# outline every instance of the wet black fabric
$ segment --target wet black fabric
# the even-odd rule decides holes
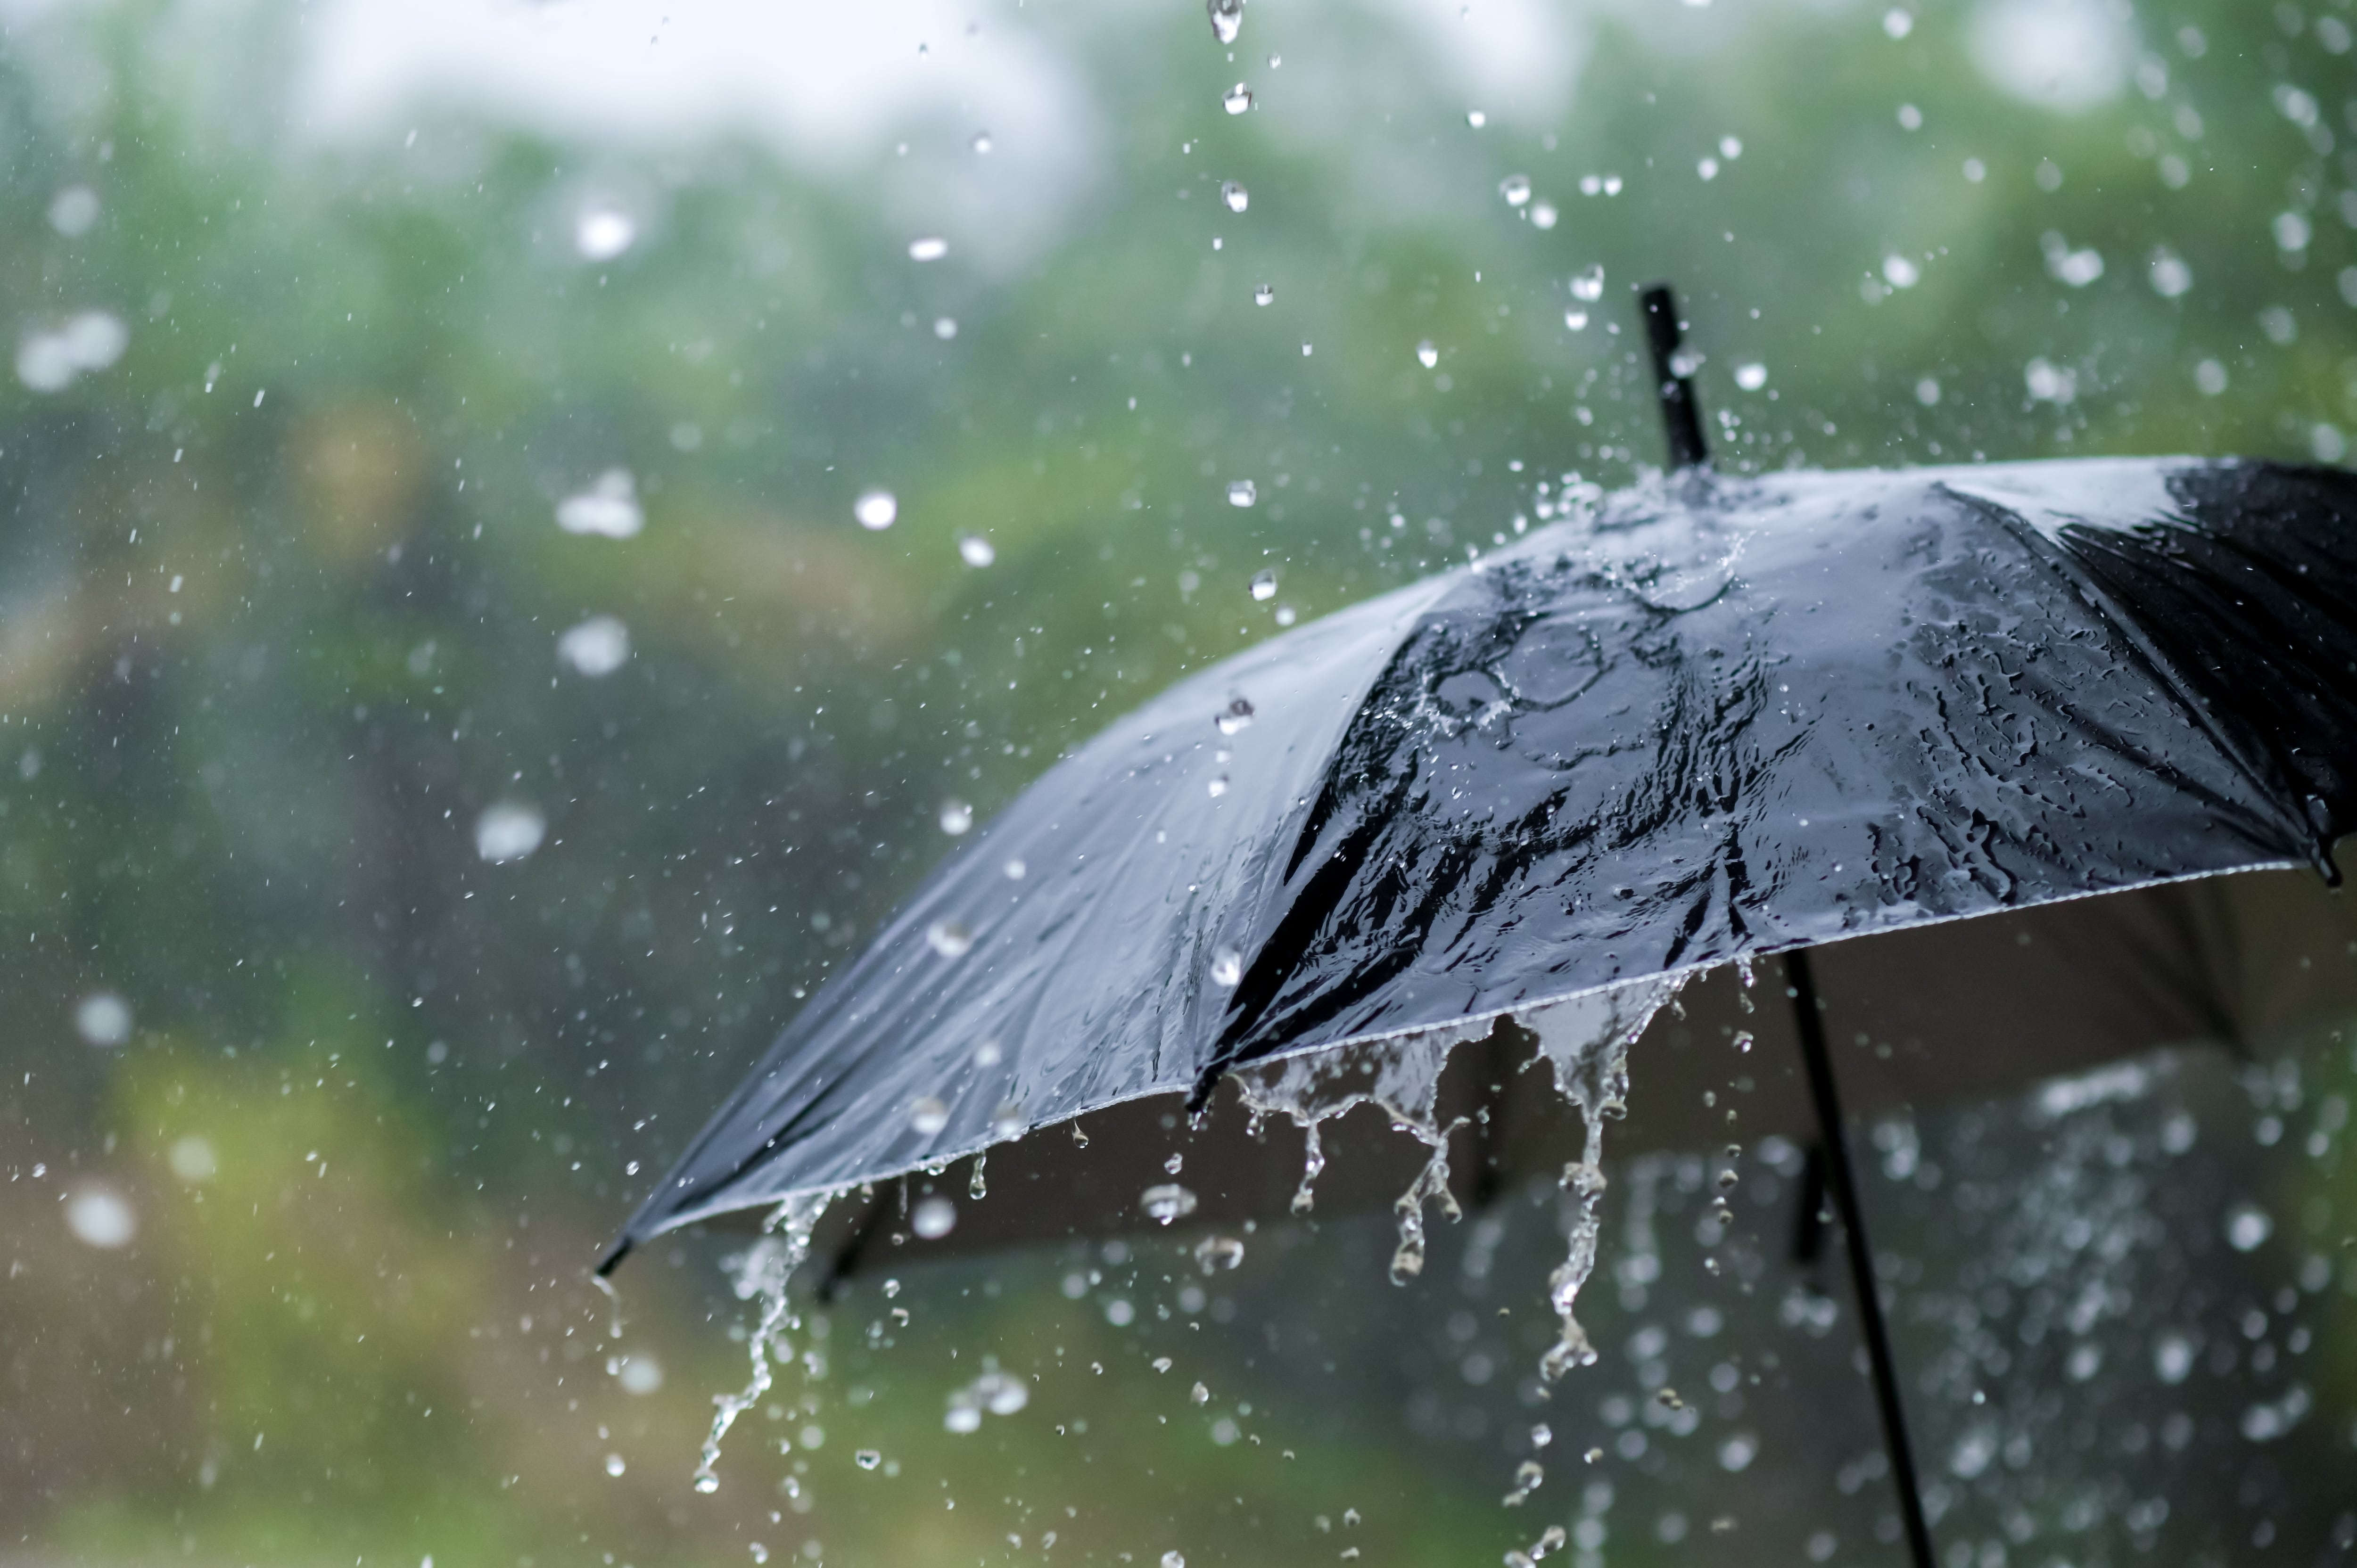
[[[1329,617],[1199,673],[1078,748],[942,866],[856,963],[819,991],[630,1222],[623,1244],[703,1216],[934,1165],[1030,1128],[1151,1093],[1205,1093],[1236,1064],[1491,1015],[1738,958],[2181,878],[2269,865],[2319,864],[2357,812],[2357,480],[2333,470],[2174,459],[1668,480],[1540,530],[1480,563]]]

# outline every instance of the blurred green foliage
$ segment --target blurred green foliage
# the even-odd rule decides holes
[[[1022,12],[1107,105],[1095,181],[1007,263],[915,263],[878,194],[895,154],[819,171],[748,135],[678,148],[582,140],[426,103],[409,139],[308,139],[289,108],[307,12],[127,1],[29,14],[0,43],[0,286],[20,366],[0,406],[0,983],[12,1080],[0,1094],[8,1278],[0,1300],[0,1556],[11,1561],[731,1562],[818,1530],[923,1563],[1005,1550],[1000,1510],[872,1506],[835,1439],[811,1522],[761,1484],[686,1494],[707,1394],[742,1375],[708,1241],[625,1280],[655,1392],[628,1394],[583,1264],[771,1033],[940,854],[945,798],[990,812],[1068,746],[1183,671],[1310,616],[1485,550],[1565,476],[1622,484],[1658,451],[1627,285],[1668,275],[1684,297],[1724,468],[2175,450],[2338,457],[2357,421],[2357,89],[2344,4],[2139,6],[2118,91],[2067,115],[2005,97],[1971,61],[1992,5],[1770,5],[1578,6],[1577,89],[1479,130],[1404,10],[1255,8],[1244,38],[1259,107],[1219,112],[1234,76],[1192,3]],[[1433,1562],[1506,1530],[1484,1468],[1443,1484],[1389,1431],[1302,1437],[1285,1486],[1322,1502],[1262,1523],[1256,1498],[1287,1435],[1179,1452],[1108,1415],[1081,1458],[1042,1422],[958,1439],[912,1394],[891,1427],[896,1462],[963,1497],[1092,1466],[1092,1522],[1058,1525],[1095,1561],[1153,1561],[1146,1525],[1217,1519],[1222,1560],[1296,1561],[1363,1509],[1366,1561]],[[939,1347],[1045,1368],[1038,1406],[1085,1402],[1084,1359],[1111,1359],[1102,1316],[1042,1315],[1060,1262],[1030,1259],[1031,1285],[955,1310]],[[93,309],[128,328],[120,359],[40,391],[27,345]],[[573,243],[585,169],[643,194],[638,242],[595,262]],[[614,468],[630,474],[645,528],[620,540],[561,532],[554,509]],[[93,1186],[129,1204],[138,1235],[120,1251],[81,1245],[52,1212]],[[592,614],[628,623],[630,660],[599,680],[559,663],[557,636]],[[511,865],[478,854],[476,822],[502,800],[544,815],[545,843]],[[84,1044],[75,1010],[97,993],[124,997],[136,1026],[119,1048]],[[972,130],[943,114],[910,130],[916,157],[952,169]],[[863,532],[851,502],[871,484],[897,493],[897,526]],[[730,1463],[754,1471],[770,1436],[754,1420]]]

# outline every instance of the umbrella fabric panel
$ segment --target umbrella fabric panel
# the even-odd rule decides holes
[[[923,886],[859,961],[822,989],[630,1224],[630,1238],[723,1210],[940,1165],[1020,1131],[1152,1092],[1205,1092],[1240,1062],[1449,1024],[1757,953],[2200,874],[2315,859],[2318,815],[2283,779],[2348,776],[2350,736],[2330,702],[2237,716],[2216,690],[2244,624],[2179,608],[2264,604],[2294,666],[2321,671],[2354,663],[2348,560],[2322,542],[2350,509],[2348,477],[2309,473],[2238,533],[2217,510],[2245,469],[2170,460],[1673,481],[1544,531],[1480,564],[1334,616],[1206,671],[1117,724],[1049,772]],[[2175,585],[2147,613],[2130,568]]]
[[[1441,578],[1352,607],[1200,673],[1116,724],[1054,768],[951,858],[848,968],[819,991],[643,1206],[627,1238],[800,1190],[837,1186],[957,1157],[1028,1126],[1195,1081],[1226,993],[1211,977],[1223,952],[1245,941],[1343,730],[1386,658],[1450,579]]]
[[[2299,800],[2252,768],[2198,699],[2147,658],[2142,614],[2082,592],[2070,555],[2137,551],[2158,528],[2190,533],[2149,465],[2095,463],[2036,468],[1817,476],[1727,491],[1706,509],[1663,498],[1609,512],[1592,538],[1548,536],[1458,583],[1385,671],[1343,746],[1225,1026],[1214,1070],[1265,1054],[1515,1007],[1687,965],[2195,874],[2312,858],[2317,833]],[[2352,579],[2347,568],[2309,574],[2292,656],[2320,661],[2357,650],[2345,613],[2323,596]],[[2321,714],[2297,737],[2320,757],[2344,756],[2355,731]],[[2166,634],[2197,649],[2238,628],[2178,619]],[[2194,596],[2223,596],[2215,570],[2189,560],[2177,575]],[[2334,520],[2310,506],[2295,535]]]

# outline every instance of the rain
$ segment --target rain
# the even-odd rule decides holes
[[[2311,1563],[2355,1551],[2357,924],[2323,874],[2346,869],[2345,667],[2298,639],[2346,625],[2340,474],[2357,433],[2357,16],[2341,0],[1461,7],[1116,0],[1110,10],[300,5],[88,4],[11,16],[11,373],[0,451],[12,528],[0,676],[0,981],[7,992],[0,1520],[25,1563],[273,1564],[1504,1563]],[[2224,561],[2258,564],[2239,606],[2175,595]]]

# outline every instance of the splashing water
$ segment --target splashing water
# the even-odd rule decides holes
[[[1244,0],[1207,0],[1208,17],[1216,38],[1222,45],[1233,45],[1240,35]]]
[[[1448,1026],[1373,1043],[1372,1048],[1348,1048],[1312,1053],[1247,1068],[1235,1076],[1255,1123],[1272,1112],[1286,1115],[1305,1132],[1304,1176],[1291,1204],[1294,1214],[1308,1214],[1314,1207],[1314,1187],[1326,1164],[1319,1126],[1361,1104],[1373,1104],[1432,1151],[1425,1167],[1395,1205],[1400,1240],[1390,1268],[1395,1284],[1420,1274],[1425,1254],[1424,1207],[1436,1201],[1451,1219],[1460,1212],[1448,1188],[1448,1139],[1462,1120],[1440,1125],[1436,1107],[1439,1079],[1449,1051],[1457,1043],[1488,1036],[1495,1020],[1486,1017],[1470,1023]]]
[[[1628,1082],[1627,1051],[1660,1008],[1671,1001],[1684,983],[1684,976],[1670,976],[1577,998],[1520,1017],[1537,1036],[1539,1056],[1550,1065],[1558,1091],[1579,1111],[1585,1133],[1581,1158],[1565,1166],[1560,1184],[1574,1200],[1566,1259],[1549,1277],[1549,1300],[1560,1321],[1558,1340],[1541,1359],[1542,1382],[1552,1385],[1574,1366],[1593,1365],[1598,1354],[1574,1315],[1577,1295],[1594,1269],[1598,1251],[1600,1205],[1607,1183],[1601,1167],[1603,1121],[1624,1113]]]
[[[772,1385],[771,1362],[789,1363],[792,1355],[784,1335],[800,1326],[791,1308],[787,1289],[791,1274],[808,1255],[813,1233],[833,1194],[822,1193],[789,1197],[766,1219],[763,1238],[741,1258],[735,1287],[740,1299],[759,1299],[760,1315],[748,1340],[750,1377],[739,1393],[715,1395],[716,1413],[692,1480],[696,1491],[709,1494],[720,1485],[715,1470],[725,1437],[739,1414],[757,1404]]]

